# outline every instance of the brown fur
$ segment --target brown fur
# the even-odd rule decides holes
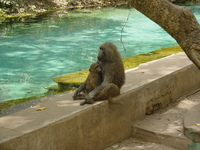
[[[89,70],[90,72],[86,80],[86,93],[89,94],[89,92],[90,92],[99,85],[100,85],[101,81],[101,69],[99,64],[98,63],[94,63],[90,65],[90,69]]]
[[[87,95],[85,99],[85,103],[92,103],[97,100],[103,100],[108,99],[108,100],[120,94],[120,89],[124,83],[125,81],[125,76],[123,63],[120,55],[118,51],[117,52],[117,48],[114,44],[106,42],[99,46],[98,55],[97,57],[98,59],[97,63],[101,65],[100,66],[102,71],[102,83]]]
[[[78,89],[74,94],[73,99],[75,100],[80,99],[84,99],[87,94],[88,94],[95,88],[99,85],[100,85],[101,81],[101,69],[99,64],[97,63],[93,63],[92,65],[91,63],[89,70],[90,72],[86,80]]]

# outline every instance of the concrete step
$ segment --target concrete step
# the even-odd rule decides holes
[[[191,110],[187,112],[184,116],[184,135],[190,139],[192,140],[192,144],[189,145],[189,149],[194,150],[199,150],[200,148],[200,104],[198,104],[191,108]],[[199,98],[200,100],[200,95]]]
[[[182,150],[186,150],[190,147],[193,146],[191,140],[184,135],[185,130],[186,131],[191,131],[191,128],[195,128],[195,133],[199,133],[200,127],[194,125],[199,121],[200,107],[200,92],[197,92],[197,93],[187,97],[183,98],[176,102],[171,104],[166,108],[165,109],[155,113],[155,114],[147,116],[146,117],[145,119],[133,124],[132,127],[132,136],[135,138],[145,141],[152,142],[165,145]],[[198,142],[199,139],[196,138],[196,142]],[[192,135],[188,135],[189,138]],[[194,143],[195,145],[199,143],[195,143]],[[184,119],[185,121],[185,126],[184,123]],[[193,139],[195,138],[194,136]]]
[[[136,128],[134,124],[133,127],[133,129],[132,136],[138,139],[145,141],[156,143],[168,146],[174,148],[182,150],[188,150],[188,145],[191,143],[190,140],[185,137],[180,133],[177,133],[179,136],[160,133],[155,131],[152,131],[137,127]],[[181,129],[176,129],[179,130]]]
[[[105,149],[106,150],[179,150],[165,145],[153,143],[151,142],[147,142],[141,141],[137,139],[133,138],[129,138],[131,139],[128,139],[120,143],[118,143],[112,146]]]
[[[181,98],[175,102],[170,104],[164,109],[156,112],[151,115],[146,115],[145,119],[133,124],[132,127],[132,138],[130,138],[105,149],[106,150],[164,150],[173,150],[177,149],[182,150],[200,150],[199,143],[199,135],[200,127],[198,123],[200,118],[199,116],[200,112],[200,90],[188,96]],[[189,140],[192,139],[193,141]]]

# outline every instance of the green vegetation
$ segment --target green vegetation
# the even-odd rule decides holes
[[[173,54],[178,53],[184,51],[178,46],[174,46],[176,47],[171,47],[163,48],[159,50],[154,51],[148,54],[143,54],[136,56],[132,57],[128,57],[124,59],[123,60],[124,65],[125,69],[125,70],[137,67],[139,66],[139,64],[154,60],[168,56]]]
[[[19,99],[12,100],[0,102],[0,112],[4,109],[6,109],[10,107],[24,102],[38,98],[35,96],[33,97],[31,97]]]
[[[28,17],[33,18],[53,11],[60,10],[64,10],[87,8],[97,7],[106,6],[112,5],[112,3],[117,3],[113,1],[114,2],[110,3],[109,0],[102,2],[101,0],[97,1],[87,1],[77,0],[79,1],[73,0],[48,0],[4,0],[0,0],[0,23],[5,21],[8,19],[14,18],[22,22],[23,22],[23,19],[20,18]],[[119,3],[120,1],[116,2]]]
[[[58,77],[54,77],[54,82],[58,83],[73,84],[79,84],[83,83],[87,76],[89,72],[88,70],[83,70],[76,72],[72,73],[59,76]]]

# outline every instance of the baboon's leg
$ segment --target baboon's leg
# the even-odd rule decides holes
[[[82,105],[87,104],[91,104],[95,102],[93,101],[100,100],[104,100],[109,99],[113,97],[118,96],[120,94],[120,90],[118,86],[112,83],[105,85],[100,85],[100,86],[96,88],[85,97],[85,102],[80,104]]]
[[[74,95],[72,97],[75,100],[77,100],[81,98],[81,99],[84,99],[86,95],[84,90],[86,88],[86,83],[85,82],[74,92]],[[81,93],[83,91],[83,93]],[[79,97],[81,97],[79,98]]]
[[[111,84],[107,84],[104,88],[94,99],[95,100],[105,100],[118,96],[120,94],[120,90],[118,86],[113,83],[109,83]]]
[[[85,93],[80,93],[77,95],[75,96],[77,97],[73,96],[74,101],[75,100],[85,99],[86,95]]]

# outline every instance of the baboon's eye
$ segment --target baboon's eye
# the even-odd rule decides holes
[[[104,48],[103,47],[99,47],[100,50],[104,50]]]

